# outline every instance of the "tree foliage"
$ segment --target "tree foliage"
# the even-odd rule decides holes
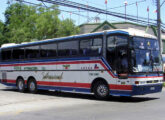
[[[3,22],[0,21],[0,45],[4,43],[6,43],[8,42],[4,40],[6,40],[4,34],[4,26]]]
[[[73,21],[68,19],[64,20],[60,20],[58,17],[58,16],[60,13],[59,9],[58,11],[58,6],[54,5],[49,8],[38,7],[34,6],[30,6],[23,4],[18,3],[14,3],[7,8],[5,12],[5,16],[6,20],[4,24],[1,21],[0,24],[0,40],[1,40],[0,44],[4,43],[5,42],[16,43],[27,42],[36,40],[40,40],[45,39],[58,37],[65,36],[74,35],[72,34],[77,34],[79,31],[78,27],[76,27]]]

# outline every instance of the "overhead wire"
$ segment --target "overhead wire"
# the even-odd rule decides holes
[[[80,10],[95,12],[101,14],[105,14],[109,15],[123,19],[125,19],[125,14],[121,13],[114,12],[108,11],[106,11],[102,9],[97,8],[90,6],[86,7],[86,5],[78,3],[73,2],[66,0],[54,0],[56,1],[51,0],[47,1],[49,0],[39,0],[37,1],[44,2],[53,4],[62,5],[60,6],[65,6],[73,8],[82,9]],[[142,23],[143,24],[148,25],[148,19],[143,17],[139,17],[138,23]],[[126,19],[128,20],[136,23],[137,21],[136,16],[130,15],[127,14],[127,18]],[[72,11],[60,10],[60,11],[69,13],[71,12],[76,15],[82,16],[83,17],[87,18],[89,17],[81,14],[79,14],[77,13]],[[149,19],[149,24],[152,25],[156,26],[156,20],[154,19]],[[21,1],[28,3],[31,3],[23,0],[22,0]],[[138,1],[141,2],[146,1],[144,0],[140,0],[142,1]],[[92,19],[96,18],[94,17],[92,18],[90,19]],[[16,0],[16,1],[20,1],[21,0]],[[136,3],[132,3],[130,4],[134,4]],[[164,25],[163,22],[162,25]],[[33,4],[35,4],[34,2]]]
[[[46,5],[37,4],[32,2],[24,1],[26,0],[20,0],[24,3],[29,4],[41,7],[45,7],[50,9],[59,10],[63,12],[70,13],[72,12],[72,14],[79,15],[79,16],[87,18],[88,16],[76,13],[74,13],[78,11],[69,11],[61,9],[58,8],[58,9],[46,6]],[[14,0],[17,1],[21,1],[19,0]]]
[[[47,3],[60,5],[63,6],[74,8],[78,8],[83,10],[87,10],[93,12],[104,14],[110,15],[116,17],[123,19],[125,19],[125,14],[115,12],[103,10],[103,9],[98,8],[91,6],[87,5],[89,6],[87,8],[86,5],[74,2],[73,2],[66,0],[39,0],[37,1],[42,1]],[[136,16],[131,15],[127,15],[127,20],[135,22],[137,22]],[[146,22],[149,20],[146,18],[140,17],[142,18],[139,18],[138,22],[141,23],[145,24],[149,22]],[[151,18],[149,24],[154,25],[156,25],[156,20],[152,19]]]

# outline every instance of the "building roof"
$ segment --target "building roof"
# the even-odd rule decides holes
[[[157,36],[157,27],[152,25],[150,26],[143,25],[135,23],[129,22],[115,22],[111,23],[107,21],[102,22],[104,23],[89,23],[83,24],[79,26],[81,28],[79,29],[84,28],[82,32],[80,30],[81,35],[82,33],[86,33],[90,32],[90,33],[103,30],[112,29],[120,29],[133,28],[142,30],[142,28],[144,32],[145,31],[147,33],[151,34],[155,36]],[[165,33],[162,32],[162,40],[165,40]],[[94,29],[90,26],[97,26]],[[85,28],[86,30],[86,31],[84,30]]]

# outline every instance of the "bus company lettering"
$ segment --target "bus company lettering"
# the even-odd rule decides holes
[[[99,68],[97,64],[95,64],[94,67],[89,66],[81,67],[81,69],[86,70],[94,70],[92,69],[97,70],[99,69]]]
[[[38,70],[38,68],[36,67],[24,67],[24,70]]]
[[[21,70],[21,66],[14,66],[14,70]]]
[[[45,72],[42,73],[43,77],[42,79],[46,79],[55,80],[56,79],[57,80],[61,80],[63,77],[63,72],[59,75],[50,75],[49,72],[43,73]]]

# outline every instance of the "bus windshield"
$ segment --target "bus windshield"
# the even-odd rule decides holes
[[[133,37],[133,49],[131,50],[132,58],[133,58],[132,60],[133,72],[157,72],[162,71],[162,65],[161,56],[160,54],[158,40],[154,39],[146,38],[137,37]]]

